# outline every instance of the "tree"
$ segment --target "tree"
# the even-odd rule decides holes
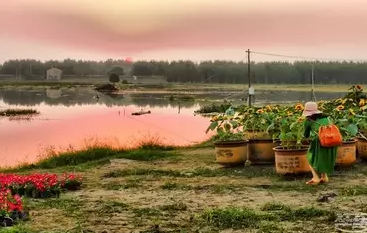
[[[116,83],[120,82],[120,78],[118,74],[114,73],[111,73],[109,77],[109,81],[112,83]]]
[[[115,66],[107,73],[110,75],[113,73],[120,75],[124,75],[124,68],[120,66]]]

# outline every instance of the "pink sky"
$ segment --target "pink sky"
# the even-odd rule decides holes
[[[0,62],[13,58],[59,59],[68,58],[101,60],[109,57],[116,58],[132,57],[134,59],[189,59],[197,60],[208,59],[225,59],[240,60],[245,57],[244,51],[249,48],[256,51],[285,54],[326,58],[367,59],[365,52],[367,48],[367,1],[363,0],[229,0],[77,0],[13,0],[2,2],[0,10]],[[267,60],[280,58],[254,55],[254,60]]]

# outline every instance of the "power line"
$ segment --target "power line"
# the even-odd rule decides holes
[[[359,59],[350,59],[328,58],[321,58],[311,57],[299,56],[291,55],[279,54],[262,52],[254,51],[251,50],[251,53],[261,55],[273,56],[277,57],[281,57],[297,59],[313,60],[318,61],[361,61],[366,62],[367,60]]]

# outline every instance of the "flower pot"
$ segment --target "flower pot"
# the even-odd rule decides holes
[[[242,164],[246,161],[247,155],[248,145],[248,141],[240,140],[242,141],[226,141],[214,143],[215,147],[216,159],[217,163],[221,164],[222,165],[229,166]]]
[[[249,159],[251,163],[252,164],[256,165],[257,164],[274,164],[275,162],[275,156],[273,148],[277,146],[279,146],[280,142],[275,142],[271,139],[250,139],[249,142],[248,147]]]
[[[345,142],[344,141],[342,145],[338,147],[337,152],[336,165],[341,166],[350,166],[356,162],[356,157],[357,141],[355,140],[351,141]]]
[[[367,140],[361,137],[359,137],[357,141],[357,148],[358,156],[364,160],[367,160]]]
[[[304,146],[300,149],[286,149],[282,147],[279,147],[281,146],[273,148],[275,154],[276,172],[279,174],[294,174],[307,173],[311,171],[309,164],[307,160],[307,156],[308,146]]]

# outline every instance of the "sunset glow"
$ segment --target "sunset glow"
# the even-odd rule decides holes
[[[363,58],[363,50],[367,48],[367,33],[365,29],[367,25],[367,2],[360,0],[343,1],[339,0],[301,0],[297,1],[283,0],[240,0],[222,1],[200,0],[107,0],[103,1],[97,0],[14,0],[2,3],[0,11],[0,39],[0,62],[10,58],[21,57],[47,59],[53,56],[58,58],[71,57],[88,59],[129,56],[133,58],[165,59],[187,58],[196,59],[200,57],[214,59],[218,58],[239,59],[243,56],[243,50],[249,48],[256,50],[269,51],[325,57],[336,56],[345,56]],[[36,46],[43,48],[37,53],[25,52],[19,47]],[[223,50],[239,51],[236,53],[226,54]],[[337,49],[340,53],[329,52]],[[184,51],[191,51],[188,56]],[[57,51],[63,50],[62,55]]]

